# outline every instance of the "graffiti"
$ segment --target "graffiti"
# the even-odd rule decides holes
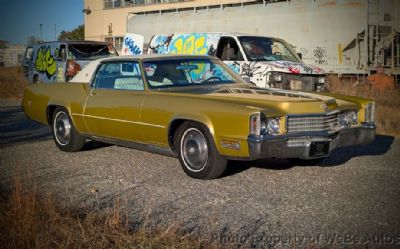
[[[171,54],[189,54],[202,55],[206,55],[208,51],[208,49],[206,45],[206,37],[205,35],[197,34],[190,34],[186,35],[181,35],[175,38],[173,42],[171,44],[169,50]]]
[[[322,47],[315,47],[313,51],[314,57],[314,62],[320,64],[320,65],[324,64],[328,64],[327,59],[326,52],[326,48]]]
[[[290,73],[295,74],[300,74],[300,69],[299,69],[295,67],[289,66],[288,69]]]
[[[166,35],[155,35],[151,40],[150,45],[149,43],[148,53],[151,54],[163,54],[168,53],[168,47],[170,43],[173,36],[173,35],[168,36]]]
[[[35,62],[35,69],[40,73],[45,73],[49,79],[55,74],[57,69],[56,65],[56,61],[51,53],[51,49],[50,46],[43,46],[39,48]]]
[[[235,62],[230,62],[225,64],[233,71],[237,74],[239,75],[240,73],[240,66],[238,62],[234,61]]]
[[[136,55],[143,53],[142,52],[140,48],[131,37],[127,36],[125,37],[124,38],[124,49],[123,53],[125,54],[129,54]]]

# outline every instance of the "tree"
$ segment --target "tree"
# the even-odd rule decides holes
[[[61,31],[61,32],[58,38],[59,41],[76,40],[84,40],[84,25],[81,25],[71,31]]]

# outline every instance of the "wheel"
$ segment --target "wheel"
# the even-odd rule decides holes
[[[38,75],[34,75],[33,78],[33,79],[32,83],[36,84],[34,83],[39,83],[39,76]]]
[[[291,158],[287,159],[291,164],[301,166],[313,166],[321,164],[325,159],[325,158],[306,159],[304,159],[294,158]]]
[[[60,150],[68,152],[72,152],[81,150],[85,143],[86,139],[78,133],[72,122],[70,116],[69,118],[68,111],[64,108],[58,107],[54,112],[52,119],[52,126],[53,138],[57,146]]]
[[[178,129],[174,138],[174,145],[178,153],[179,160],[182,167],[186,174],[194,178],[201,179],[212,179],[217,178],[223,174],[227,165],[227,159],[220,156],[217,150],[213,139],[207,128],[203,125],[195,122],[184,122]]]

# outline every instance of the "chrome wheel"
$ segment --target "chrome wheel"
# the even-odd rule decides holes
[[[180,146],[182,158],[185,165],[190,171],[197,172],[202,171],[207,164],[208,160],[208,148],[207,141],[205,137],[202,132],[195,128],[189,128],[183,133],[181,140],[181,146]]]
[[[59,144],[64,146],[68,144],[70,140],[71,136],[71,125],[70,120],[68,116],[65,112],[61,111],[56,114],[56,115],[54,119],[53,126],[54,137]]]

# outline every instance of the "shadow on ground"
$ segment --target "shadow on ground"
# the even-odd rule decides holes
[[[33,121],[29,120],[25,115],[21,107],[19,106],[10,106],[6,107],[0,107],[0,147],[16,143],[33,141],[46,140],[51,138],[51,131],[49,127]]]
[[[392,136],[381,135],[377,135],[372,143],[365,145],[353,146],[338,148],[331,152],[330,156],[319,162],[315,164],[311,163],[307,164],[307,163],[300,164],[289,161],[285,159],[269,159],[253,161],[230,161],[228,165],[227,171],[225,172],[224,176],[234,175],[253,167],[266,169],[279,170],[286,170],[291,168],[295,166],[311,166],[328,167],[341,166],[352,158],[356,157],[365,156],[373,156],[382,155],[388,152],[391,147],[395,138]]]

